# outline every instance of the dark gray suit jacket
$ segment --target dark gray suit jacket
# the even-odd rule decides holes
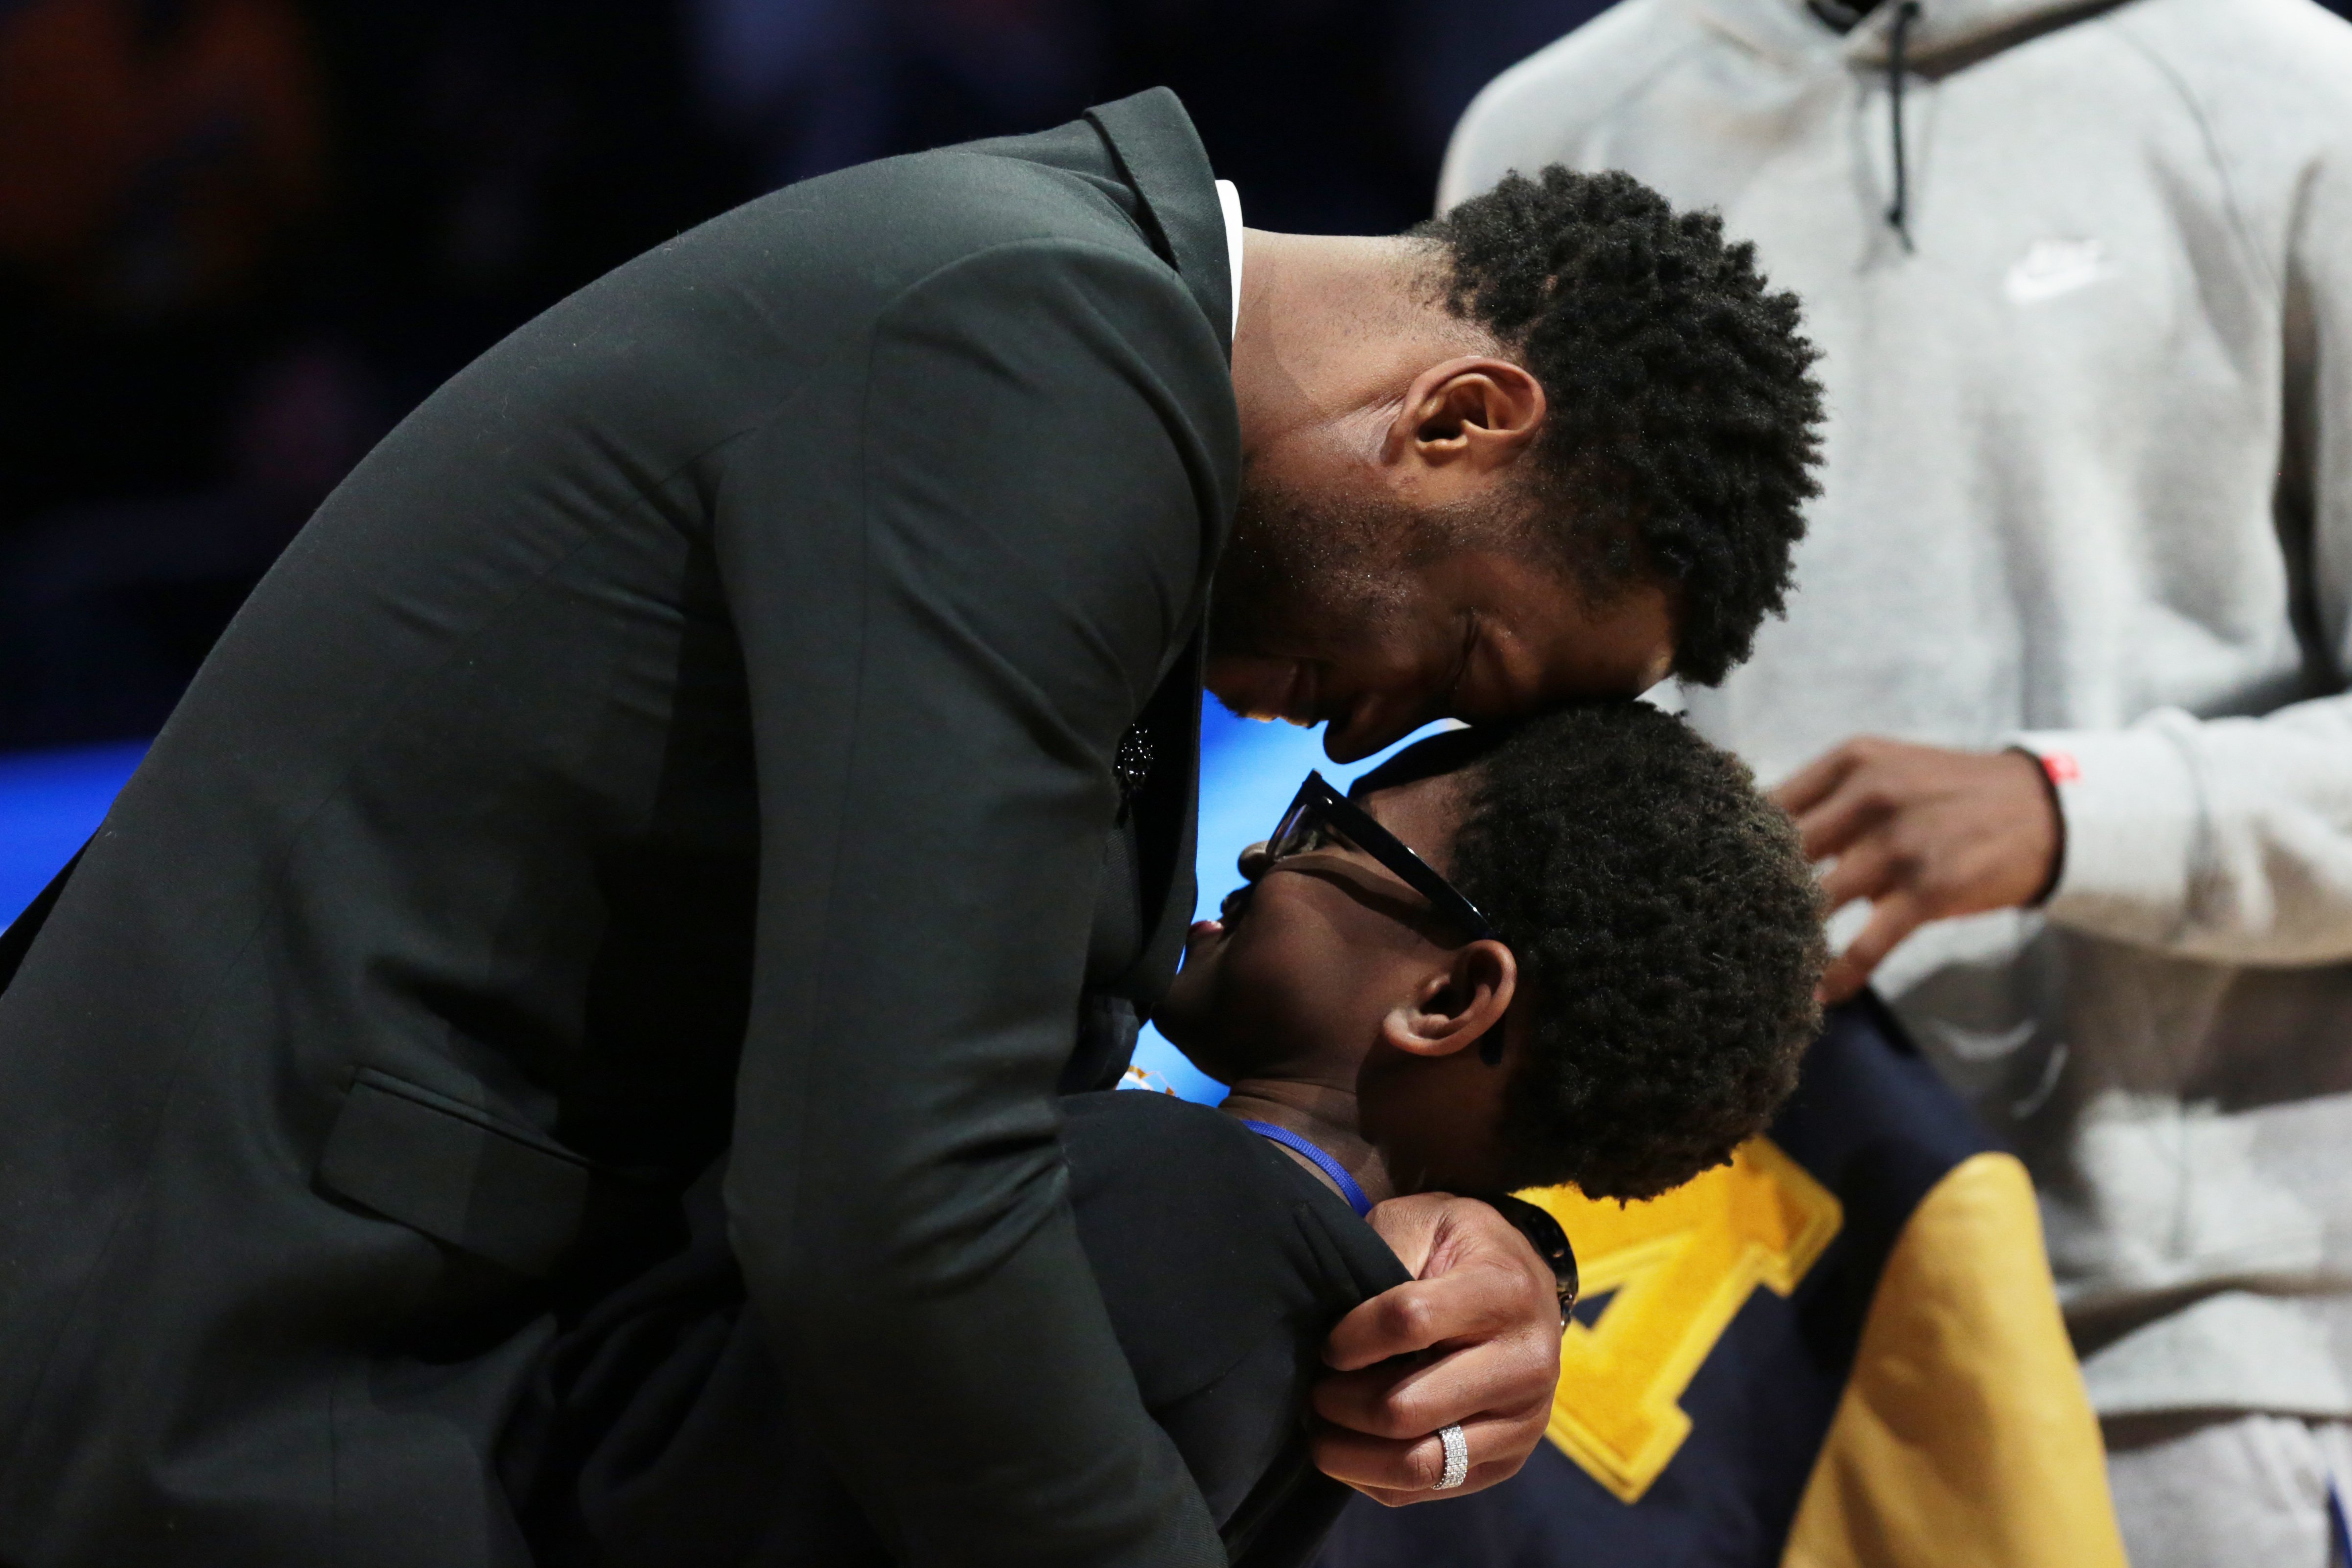
[[[0,1562],[20,1567],[512,1565],[527,1560],[492,1461],[511,1404],[557,1328],[677,1242],[676,1193],[731,1137],[730,1229],[757,1312],[833,1462],[902,1561],[1043,1565],[1221,1562],[1199,1495],[1141,1406],[1071,1226],[1055,1093],[1108,1081],[1171,972],[1188,914],[1200,624],[1239,480],[1225,244],[1206,157],[1173,95],[1159,90],[1048,133],[886,162],[786,189],[682,236],[569,298],[464,371],[392,434],[331,499],[238,618],[110,815],[0,1006]],[[1122,737],[1139,727],[1159,755],[1130,800],[1114,773]]]

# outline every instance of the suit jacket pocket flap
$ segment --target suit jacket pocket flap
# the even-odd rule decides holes
[[[447,1244],[533,1278],[548,1274],[581,1233],[593,1175],[588,1164],[558,1147],[492,1119],[486,1112],[375,1070],[362,1068],[349,1089],[320,1161],[316,1179],[330,1192]]]

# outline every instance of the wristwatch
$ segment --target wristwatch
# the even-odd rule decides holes
[[[1562,1323],[1565,1327],[1579,1293],[1579,1270],[1570,1242],[1556,1218],[1537,1205],[1507,1194],[1478,1194],[1478,1198],[1491,1206],[1525,1236],[1553,1272]]]

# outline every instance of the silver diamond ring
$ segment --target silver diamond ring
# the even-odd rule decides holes
[[[1437,1435],[1442,1443],[1444,1459],[1444,1472],[1433,1490],[1448,1490],[1460,1487],[1465,1480],[1470,1469],[1467,1440],[1461,1426],[1457,1424],[1443,1427]]]

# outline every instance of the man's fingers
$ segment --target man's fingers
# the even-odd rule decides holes
[[[1809,862],[1841,854],[1889,815],[1889,803],[1882,789],[1872,783],[1868,776],[1850,772],[1836,789],[1795,816],[1801,849]]]
[[[1381,1205],[1372,1212],[1374,1227],[1419,1257],[1423,1277],[1364,1302],[1345,1317],[1326,1342],[1326,1361],[1339,1369],[1318,1381],[1311,1400],[1324,1429],[1317,1444],[1318,1465],[1341,1480],[1390,1504],[1455,1493],[1433,1490],[1443,1466],[1443,1449],[1430,1435],[1459,1424],[1472,1438],[1470,1490],[1514,1473],[1543,1433],[1559,1374],[1559,1317],[1552,1277],[1528,1240],[1490,1206],[1472,1199],[1433,1194]]]
[[[1530,1425],[1538,1432],[1549,1413],[1549,1403],[1538,1416],[1479,1417],[1460,1422],[1469,1451],[1470,1471],[1462,1487],[1435,1490],[1444,1471],[1444,1442],[1433,1433],[1409,1439],[1379,1438],[1319,1422],[1310,1443],[1317,1469],[1390,1507],[1455,1497],[1493,1485],[1518,1472],[1532,1447]]]
[[[1376,1438],[1410,1439],[1469,1418],[1502,1416],[1519,1417],[1549,1408],[1559,1376],[1559,1332],[1517,1333],[1477,1343],[1441,1357],[1373,1366],[1326,1375],[1317,1382],[1309,1397],[1313,1409],[1328,1422]]]
[[[1862,933],[1829,966],[1820,988],[1824,1000],[1840,1002],[1858,991],[1890,951],[1926,921],[2029,904],[2045,894],[2063,851],[2063,823],[2035,758],[2021,752],[1983,753],[1954,750],[1863,737],[1839,747],[1792,777],[1773,797],[1796,817],[1803,853],[1811,860],[1836,860],[1822,880],[1825,901],[1833,909],[1867,898],[1873,912]]]
[[[1850,845],[1820,881],[1826,909],[1834,911],[1857,899],[1878,899],[1895,891],[1901,863],[1883,834]]]
[[[1427,1193],[1390,1199],[1374,1206],[1367,1220],[1415,1279],[1426,1273],[1443,1272],[1429,1269],[1432,1253],[1449,1228],[1448,1218],[1461,1201],[1448,1194]]]
[[[1918,900],[1900,891],[1877,902],[1864,928],[1826,968],[1820,988],[1824,1000],[1832,1004],[1848,999],[1861,989],[1880,962],[1926,918]]]
[[[1532,1303],[1543,1301],[1538,1281],[1490,1268],[1470,1267],[1397,1286],[1353,1308],[1331,1332],[1325,1347],[1325,1362],[1341,1372],[1368,1367],[1393,1357],[1430,1349],[1450,1341],[1492,1335],[1524,1325],[1529,1319]]]
[[[1848,746],[1842,746],[1814,760],[1770,791],[1770,798],[1791,816],[1800,816],[1811,810],[1834,790],[1858,761]]]

